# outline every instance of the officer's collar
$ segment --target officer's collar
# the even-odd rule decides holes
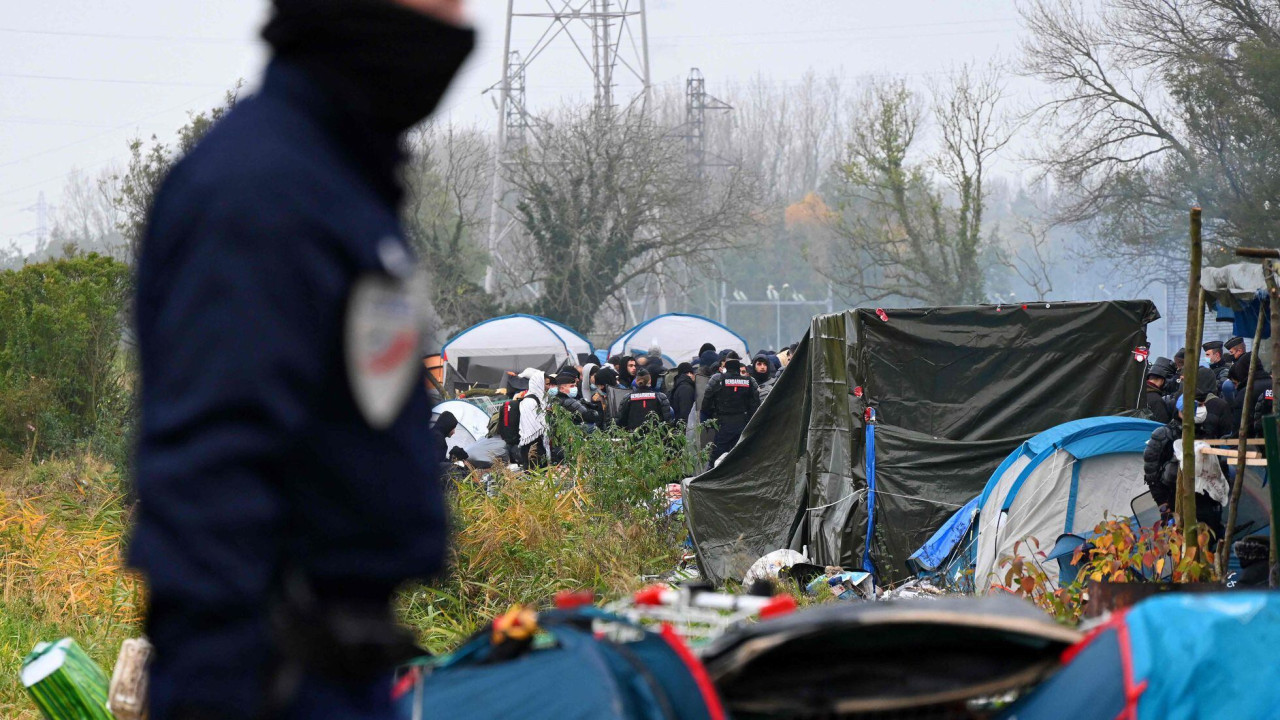
[[[380,195],[393,204],[398,204],[403,196],[403,188],[399,179],[398,169],[404,157],[399,133],[381,129],[360,114],[340,89],[312,70],[285,59],[275,58],[269,64],[265,74],[261,94],[270,97],[279,98],[302,109],[338,138],[344,152]]]

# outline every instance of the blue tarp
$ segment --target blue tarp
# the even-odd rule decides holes
[[[979,509],[979,498],[974,498],[954,514],[924,545],[911,555],[908,561],[917,571],[930,572],[937,570],[947,559],[960,541],[969,531]]]
[[[1263,322],[1263,330],[1262,339],[1268,339],[1271,335],[1270,328],[1269,305],[1267,301],[1265,290],[1258,290],[1257,296],[1252,300],[1241,303],[1241,307],[1233,311],[1233,335],[1252,339],[1259,316]]]

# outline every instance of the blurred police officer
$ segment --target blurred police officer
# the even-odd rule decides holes
[[[151,672],[151,720],[213,720],[225,718],[391,718],[390,670],[415,651],[409,635],[394,623],[388,602],[398,584],[435,574],[445,561],[446,529],[435,451],[429,437],[430,404],[421,379],[423,331],[414,264],[397,217],[402,191],[397,178],[401,135],[431,112],[474,43],[472,31],[461,28],[461,0],[278,0],[264,36],[275,52],[258,94],[238,104],[168,176],[154,202],[139,264],[136,318],[140,354],[142,416],[137,461],[139,509],[129,560],[146,574],[148,588],[147,631],[157,650]]]

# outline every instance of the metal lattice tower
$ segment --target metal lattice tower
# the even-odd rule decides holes
[[[718,167],[729,166],[727,162],[715,154],[709,154],[706,148],[707,135],[706,124],[706,115],[708,111],[725,112],[732,110],[732,106],[707,94],[705,86],[705,79],[699,68],[691,68],[686,85],[686,101],[685,140],[690,165],[694,168],[697,177],[702,179],[708,166]]]
[[[505,112],[502,120],[503,154],[509,155],[519,151],[525,147],[529,128],[529,115],[526,109],[526,82],[525,65],[521,60],[518,50],[508,54],[506,82],[509,89]]]
[[[583,61],[593,85],[593,109],[606,117],[619,111],[619,80],[639,83],[639,91],[627,99],[621,109],[646,108],[650,93],[650,76],[645,0],[508,0],[504,45],[502,80],[489,90],[498,90],[499,135],[495,153],[493,192],[488,243],[490,261],[485,280],[485,291],[494,292],[496,284],[496,263],[500,262],[501,245],[514,228],[515,220],[506,208],[507,184],[501,175],[512,157],[537,139],[537,122],[526,103],[527,71],[550,46],[571,47]],[[548,76],[561,81],[569,75],[568,68],[561,64],[550,66]],[[531,44],[513,40],[513,29],[518,28],[537,38]]]
[[[34,205],[22,208],[23,212],[33,212],[36,216],[37,225],[35,229],[20,235],[34,235],[37,240],[37,247],[43,247],[49,237],[49,215],[53,207],[47,203],[44,192],[41,190]]]

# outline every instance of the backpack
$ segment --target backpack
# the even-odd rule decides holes
[[[502,645],[494,646],[492,623],[450,655],[424,659],[401,672],[392,695],[402,718],[448,717],[460,720],[518,717],[530,720],[589,718],[604,720],[722,720],[727,716],[717,692],[700,661],[668,626],[659,633],[594,607],[540,612],[535,621],[542,634],[519,650],[504,652]],[[595,621],[624,626],[630,633],[624,641],[593,633]]]
[[[541,403],[536,396],[522,394],[503,403],[495,413],[491,416],[488,431],[490,437],[500,437],[509,445],[519,445],[520,404],[525,398],[533,399],[541,410]]]

